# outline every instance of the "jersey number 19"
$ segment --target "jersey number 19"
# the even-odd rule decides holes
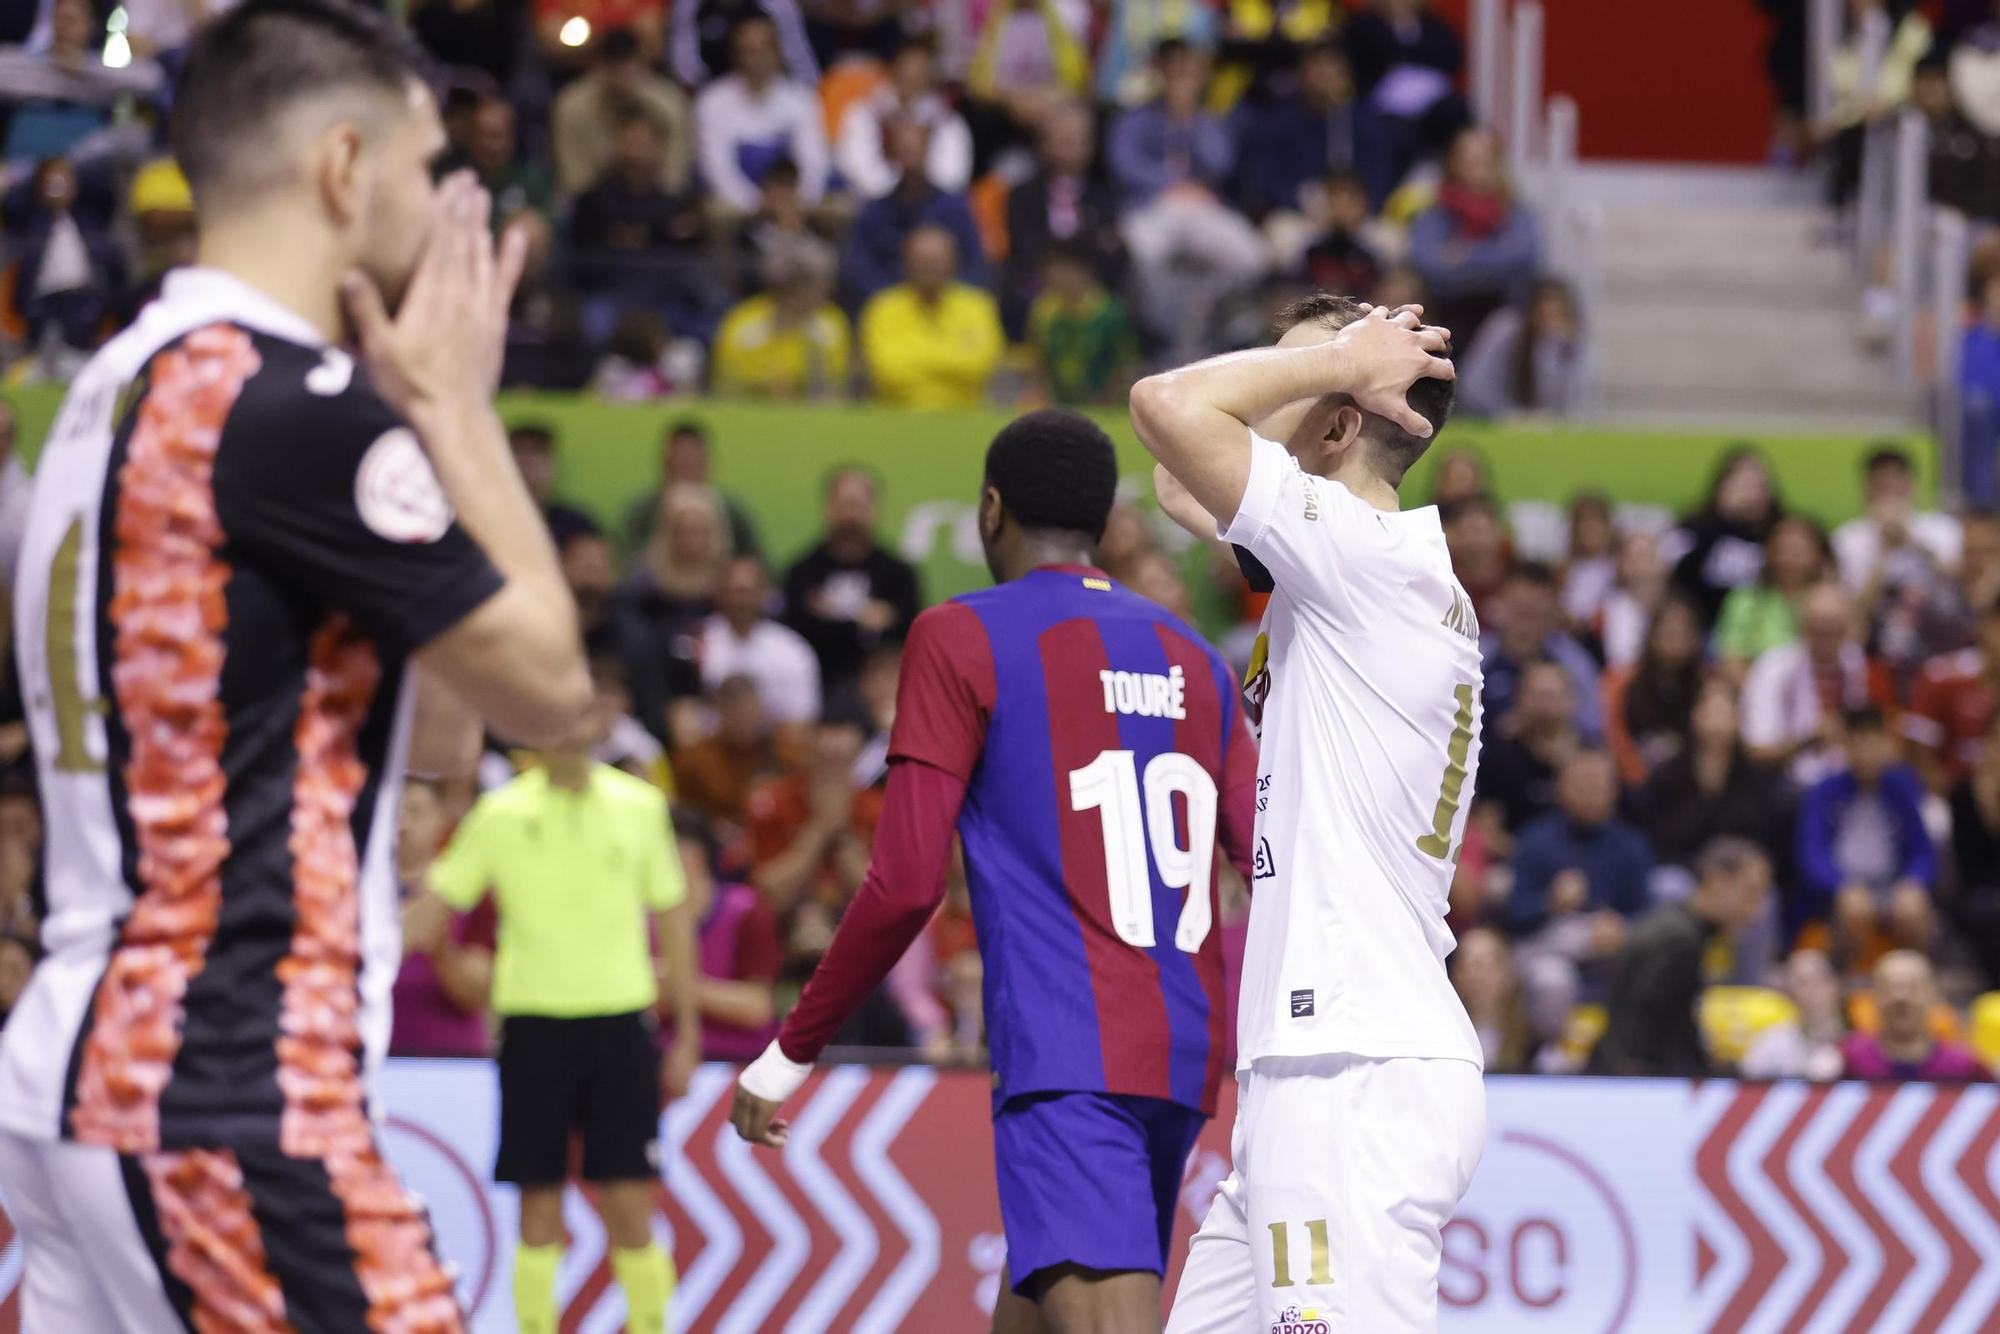
[[[1105,750],[1089,764],[1070,773],[1071,803],[1073,811],[1099,810],[1101,817],[1111,922],[1120,939],[1140,949],[1156,945],[1148,849],[1163,885],[1188,891],[1173,937],[1176,948],[1191,954],[1199,951],[1212,926],[1211,894],[1218,791],[1213,777],[1195,760],[1178,752],[1160,752],[1147,763],[1142,780],[1131,750]],[[1188,840],[1184,848],[1179,842],[1173,797],[1178,794],[1185,799]]]

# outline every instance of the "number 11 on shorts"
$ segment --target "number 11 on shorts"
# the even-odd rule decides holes
[[[1310,1266],[1306,1281],[1310,1286],[1328,1286],[1334,1282],[1330,1269],[1330,1250],[1328,1221],[1323,1219],[1308,1221],[1303,1225],[1310,1243]],[[1294,1286],[1290,1265],[1288,1223],[1273,1222],[1267,1225],[1272,1239],[1274,1277],[1271,1287],[1282,1288]]]

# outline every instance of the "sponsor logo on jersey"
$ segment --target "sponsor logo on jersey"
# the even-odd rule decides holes
[[[1275,863],[1268,839],[1260,837],[1254,859],[1253,880],[1263,880],[1276,876]]]
[[[1290,995],[1290,1011],[1292,1019],[1312,1017],[1314,1013],[1314,994],[1311,989],[1293,990]]]
[[[1098,673],[1104,693],[1104,708],[1107,713],[1185,720],[1186,683],[1183,669],[1177,665],[1164,674],[1103,670]]]
[[[1320,516],[1318,485],[1315,479],[1305,478],[1303,518],[1307,521],[1317,521]]]
[[[354,363],[349,354],[337,348],[327,348],[323,355],[322,361],[306,374],[304,384],[308,391],[317,396],[332,397],[344,392],[351,382]]]
[[[388,541],[409,544],[432,543],[446,535],[455,515],[421,444],[410,430],[399,426],[386,431],[367,449],[356,472],[354,501],[360,517],[370,530]]]
[[[1082,586],[1088,590],[1110,592],[1113,586],[1110,580],[1096,577],[1082,577]]]
[[[1316,1307],[1301,1308],[1294,1305],[1284,1309],[1270,1327],[1270,1334],[1330,1334],[1329,1322],[1321,1317]]]

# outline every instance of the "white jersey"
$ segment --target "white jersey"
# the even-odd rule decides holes
[[[1444,1057],[1482,1063],[1480,1043],[1443,967],[1455,942],[1443,919],[1480,748],[1482,661],[1471,601],[1453,574],[1437,510],[1385,512],[1366,504],[1337,482],[1305,474],[1281,446],[1252,434],[1252,470],[1243,502],[1222,537],[1254,553],[1275,579],[1248,693],[1262,709],[1255,876],[1239,1013],[1239,1070],[1262,1057],[1345,1053],[1368,1057]]]

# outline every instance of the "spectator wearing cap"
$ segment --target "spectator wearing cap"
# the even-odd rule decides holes
[[[570,226],[577,289],[585,294],[585,328],[600,341],[622,315],[637,311],[663,316],[676,335],[706,339],[726,301],[699,248],[703,224],[698,203],[690,196],[670,194],[662,184],[662,145],[654,121],[635,111],[620,123],[613,163],[600,180],[575,201]]]
[[[96,173],[81,172],[66,159],[54,158],[41,162],[30,176],[0,198],[0,221],[10,233],[16,261],[13,296],[16,313],[25,321],[30,344],[57,349],[57,370],[65,372],[97,343],[103,323],[121,304],[129,276],[125,256],[113,233],[116,198]]]
[[[1975,646],[1931,659],[1918,675],[1908,709],[1901,718],[1902,735],[1915,746],[1919,766],[1933,791],[1949,791],[1972,771],[1986,748],[1987,735],[2000,711],[2000,606],[1994,606],[1982,616]]]
[[[556,441],[553,428],[541,422],[519,423],[509,429],[508,437],[515,464],[529,493],[541,510],[555,544],[560,550],[575,534],[599,532],[597,523],[586,511],[554,499],[556,467]]]
[[[634,500],[627,508],[620,531],[625,549],[632,551],[642,550],[650,541],[659,512],[662,494],[676,485],[685,484],[713,488],[713,447],[707,427],[698,419],[684,418],[670,422],[660,437],[659,480],[654,492]],[[724,505],[731,554],[757,554],[761,548],[753,519],[741,502],[726,491],[715,490]]]
[[[702,626],[699,652],[703,686],[712,691],[733,677],[746,676],[756,685],[765,715],[778,725],[811,721],[820,715],[822,699],[820,667],[814,652],[802,636],[773,618],[770,581],[761,560],[753,556],[736,556],[727,563],[714,595],[715,611]]]
[[[1207,57],[1183,42],[1162,41],[1154,58],[1161,92],[1156,101],[1125,111],[1114,125],[1107,148],[1111,175],[1123,198],[1122,232],[1137,271],[1143,318],[1150,332],[1168,344],[1173,359],[1192,362],[1205,350],[1211,323],[1225,299],[1250,286],[1267,268],[1262,239],[1247,219],[1218,197],[1236,170],[1237,143],[1229,124],[1203,110],[1202,97],[1208,75]]]
[[[1768,857],[1754,845],[1735,839],[1717,839],[1695,859],[1696,884],[1686,901],[1660,905],[1635,924],[1612,964],[1606,1002],[1606,1029],[1593,1050],[1589,1068],[1596,1073],[1699,1078],[1713,1071],[1698,1021],[1705,957],[1713,941],[1739,937],[1763,919],[1772,878]]]
[[[1870,983],[1880,1023],[1879,1032],[1851,1034],[1841,1045],[1845,1076],[1850,1079],[1984,1081],[1993,1077],[1972,1051],[1956,1043],[1939,1039],[1932,1030],[1932,1017],[1939,1001],[1936,979],[1929,959],[1915,950],[1901,949],[1889,951],[1876,963]]]
[[[959,265],[958,243],[952,230],[927,224],[913,229],[904,244],[904,281],[875,293],[862,310],[859,335],[875,400],[887,405],[921,409],[968,408],[982,403],[988,383],[999,364],[1005,343],[996,303],[987,292],[955,278]]]
[[[1456,337],[1469,346],[1488,316],[1507,303],[1527,297],[1534,277],[1541,243],[1533,214],[1515,198],[1506,181],[1499,138],[1491,130],[1471,126],[1456,135],[1446,156],[1436,202],[1417,217],[1410,230],[1409,261],[1423,279],[1429,301],[1426,316],[1451,329]]]
[[[1001,282],[1001,303],[1008,330],[1018,336],[1025,329],[1027,312],[1042,283],[1046,253],[1058,242],[1078,246],[1090,257],[1092,268],[1108,286],[1121,285],[1126,259],[1117,221],[1117,202],[1111,190],[1092,173],[1095,127],[1092,109],[1080,101],[1065,99],[1050,107],[1040,123],[1033,173],[1010,190],[1006,203],[1008,250]]]
[[[1296,88],[1275,98],[1243,101],[1234,112],[1240,155],[1232,197],[1253,219],[1266,220],[1273,214],[1301,215],[1310,209],[1309,191],[1331,176],[1351,172],[1356,164],[1353,82],[1344,53],[1336,42],[1327,38],[1303,48],[1296,63]],[[1368,285],[1340,286],[1331,290],[1359,294],[1372,287],[1372,275]],[[1364,221],[1369,211],[1366,189],[1359,190]]]
[[[864,199],[876,199],[904,185],[909,168],[890,154],[891,136],[897,123],[915,123],[927,129],[921,174],[939,191],[961,194],[971,182],[973,147],[970,129],[945,95],[938,74],[935,46],[928,38],[913,36],[902,40],[889,63],[887,79],[871,94],[849,105],[842,118],[835,150],[835,165],[848,188]]]
[[[868,655],[881,644],[903,638],[923,603],[917,570],[879,542],[880,494],[876,475],[864,468],[847,466],[828,474],[824,495],[824,526],[818,542],[788,569],[783,587],[787,623],[802,633],[817,654],[827,696],[839,699],[855,681]]]
[[[1490,626],[1482,637],[1484,707],[1500,716],[1510,711],[1522,665],[1541,656],[1555,660],[1570,674],[1574,688],[1575,726],[1584,738],[1594,740],[1603,735],[1599,671],[1594,659],[1563,626],[1558,579],[1548,566],[1533,562],[1520,562],[1507,574]]]
[[[1572,418],[1588,405],[1591,373],[1588,363],[1588,346],[1573,292],[1560,278],[1538,279],[1525,303],[1501,308],[1483,322],[1458,361],[1458,392],[1461,405],[1469,414],[1492,417],[1530,414]]]
[[[797,0],[681,0],[672,7],[672,62],[674,75],[689,88],[700,88],[730,67],[735,32],[743,23],[755,20],[770,23],[787,77],[805,87],[817,86],[822,74]]]
[[[1136,334],[1123,302],[1108,292],[1092,270],[1089,253],[1080,246],[1060,242],[1047,250],[1044,261],[1045,282],[1028,315],[1029,342],[1035,353],[1037,386],[1046,400],[1066,405],[1123,403],[1132,382],[1138,354]]]
[[[165,90],[165,74],[154,60],[141,57],[114,67],[103,59],[105,27],[89,0],[52,0],[46,48],[0,47],[0,107],[12,107],[0,161],[20,164],[70,154],[110,123],[112,107],[127,97],[151,98]]]
[[[1839,957],[1866,962],[1890,944],[1927,949],[1936,931],[1937,913],[1933,897],[1939,870],[1938,855],[1923,817],[1924,788],[1915,771],[1901,762],[1899,742],[1878,709],[1864,707],[1848,712],[1843,732],[1844,767],[1808,789],[1801,800],[1797,852],[1802,897],[1796,918],[1830,923]]]
[[[1809,786],[1839,767],[1843,715],[1853,710],[1890,704],[1888,675],[1871,661],[1859,636],[1858,618],[1842,587],[1830,580],[1809,590],[1801,601],[1801,635],[1797,641],[1770,649],[1755,660],[1745,678],[1742,696],[1743,736],[1753,756],[1765,763],[1787,768],[1795,784]]]
[[[716,338],[712,363],[712,388],[718,395],[780,400],[826,400],[843,396],[850,380],[852,334],[846,315],[831,300],[833,266],[818,248],[773,255],[764,268],[766,291],[743,300],[724,317]]]
[[[885,126],[887,160],[898,176],[894,188],[864,205],[854,218],[843,262],[845,286],[857,305],[894,284],[902,274],[907,241],[918,228],[932,228],[949,232],[955,243],[958,282],[983,287],[990,281],[979,231],[963,194],[939,188],[926,173],[930,128],[920,120],[894,120]]]
[[[653,72],[643,59],[637,39],[626,29],[615,29],[602,35],[593,47],[593,67],[557,95],[552,114],[552,148],[558,184],[565,196],[578,196],[604,178],[617,160],[620,129],[635,114],[652,122],[661,145],[659,186],[669,195],[680,196],[689,188],[693,155],[693,129],[687,96],[673,83]]]
[[[783,72],[776,26],[767,16],[755,15],[740,20],[731,32],[732,73],[711,81],[695,99],[699,167],[714,206],[725,219],[755,214],[761,204],[758,185],[775,162],[789,159],[798,170],[800,199],[809,209],[819,203],[826,189],[829,166],[821,108],[811,85],[788,79]]]

